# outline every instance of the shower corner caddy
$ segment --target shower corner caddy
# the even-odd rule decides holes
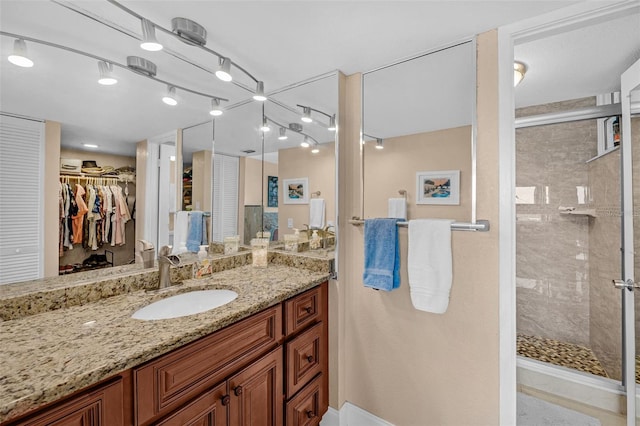
[[[596,210],[594,209],[581,209],[579,210],[574,210],[560,211],[561,216],[562,215],[567,215],[584,216],[593,217],[593,218],[597,217]]]

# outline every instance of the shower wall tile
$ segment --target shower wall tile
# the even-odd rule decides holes
[[[517,310],[517,333],[554,339],[585,346],[589,346],[589,241],[588,237],[589,219],[585,216],[571,216],[559,214],[559,206],[579,208],[577,189],[588,186],[588,168],[585,162],[594,156],[596,151],[596,121],[584,121],[520,129],[516,130],[516,187],[535,187],[532,204],[517,204],[516,240]],[[535,107],[535,111],[529,110],[527,114],[548,112],[593,104],[590,100]]]

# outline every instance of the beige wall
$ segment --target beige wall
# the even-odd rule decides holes
[[[60,153],[61,123],[52,121],[45,121],[44,177],[44,211],[49,213],[44,215],[44,277],[57,276],[59,264],[59,230],[58,201],[58,188],[60,164]]]
[[[293,228],[304,229],[303,224],[309,224],[309,204],[287,204],[283,203],[284,195],[282,188],[284,179],[308,177],[310,193],[321,191],[320,198],[325,199],[325,226],[330,220],[335,226],[335,143],[329,143],[320,145],[320,153],[311,155],[310,150],[297,147],[279,150],[278,156],[279,160],[279,184],[278,201],[279,239],[283,240],[286,233],[294,233],[288,226],[288,219],[293,218]]]
[[[212,189],[211,185],[212,179],[211,173],[212,169],[212,151],[205,150],[193,153],[192,162],[192,209],[195,210],[210,212],[212,204],[211,196],[212,194]]]
[[[267,176],[278,176],[278,164],[268,162],[264,162],[264,178],[262,175],[262,161],[251,158],[244,158],[244,203],[241,205],[261,205],[264,199],[265,211],[278,211],[278,208],[267,208]],[[258,184],[262,181],[262,187]]]
[[[338,383],[332,383],[331,390],[338,393],[338,398],[331,396],[332,404],[348,401],[386,420],[399,425],[424,425],[499,424],[499,369],[498,182],[498,144],[497,31],[492,31],[478,36],[478,217],[492,221],[492,230],[486,233],[454,232],[452,237],[453,255],[453,283],[449,308],[445,314],[439,315],[416,311],[411,305],[406,275],[406,231],[402,232],[402,285],[398,290],[388,293],[364,288],[362,284],[363,258],[363,228],[350,225],[343,219],[340,225],[340,266],[339,285],[334,293],[344,302],[339,307],[339,347],[333,356],[340,360]],[[340,216],[344,219],[360,215],[359,196],[359,134],[360,74],[347,77],[346,90],[349,102],[345,110],[348,122],[340,158]],[[439,214],[456,218],[465,207],[443,206]]]
[[[148,143],[146,139],[137,143],[136,148],[136,188],[137,192],[136,207],[136,216],[135,239],[138,240],[144,239],[145,218],[146,212],[145,205],[146,201],[145,197],[146,191],[146,179],[148,155]]]

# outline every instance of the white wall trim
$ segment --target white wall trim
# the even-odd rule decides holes
[[[603,5],[598,2],[584,2],[499,28],[498,34],[499,56],[499,141],[500,217],[499,221],[500,237],[500,309],[500,422],[504,425],[515,424],[516,408],[516,343],[515,256],[515,207],[514,203],[515,169],[514,93],[511,69],[514,58],[513,49],[515,41],[520,43],[615,18],[632,12],[640,7],[638,0],[627,0]]]
[[[323,417],[320,426],[394,426],[394,425],[348,402],[345,402],[339,411],[330,407],[328,411]]]

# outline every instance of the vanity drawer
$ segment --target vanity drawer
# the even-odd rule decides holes
[[[325,362],[326,353],[323,349],[324,322],[320,322],[310,328],[286,344],[286,369],[287,373],[286,382],[286,397],[290,398],[303,387],[311,379],[323,370]]]
[[[286,404],[286,426],[314,426],[319,424],[323,414],[323,410],[326,404],[324,403],[322,390],[323,376],[319,375],[298,394]]]
[[[318,321],[322,320],[324,305],[326,297],[326,283],[300,294],[285,302],[285,314],[286,318],[285,325],[285,335],[293,334],[303,329],[308,325]]]
[[[247,365],[263,353],[275,347],[282,340],[282,314],[281,305],[277,305],[161,357],[141,367],[134,370],[134,390],[136,402],[136,424],[143,425],[169,412],[213,385],[221,382],[229,375]]]

